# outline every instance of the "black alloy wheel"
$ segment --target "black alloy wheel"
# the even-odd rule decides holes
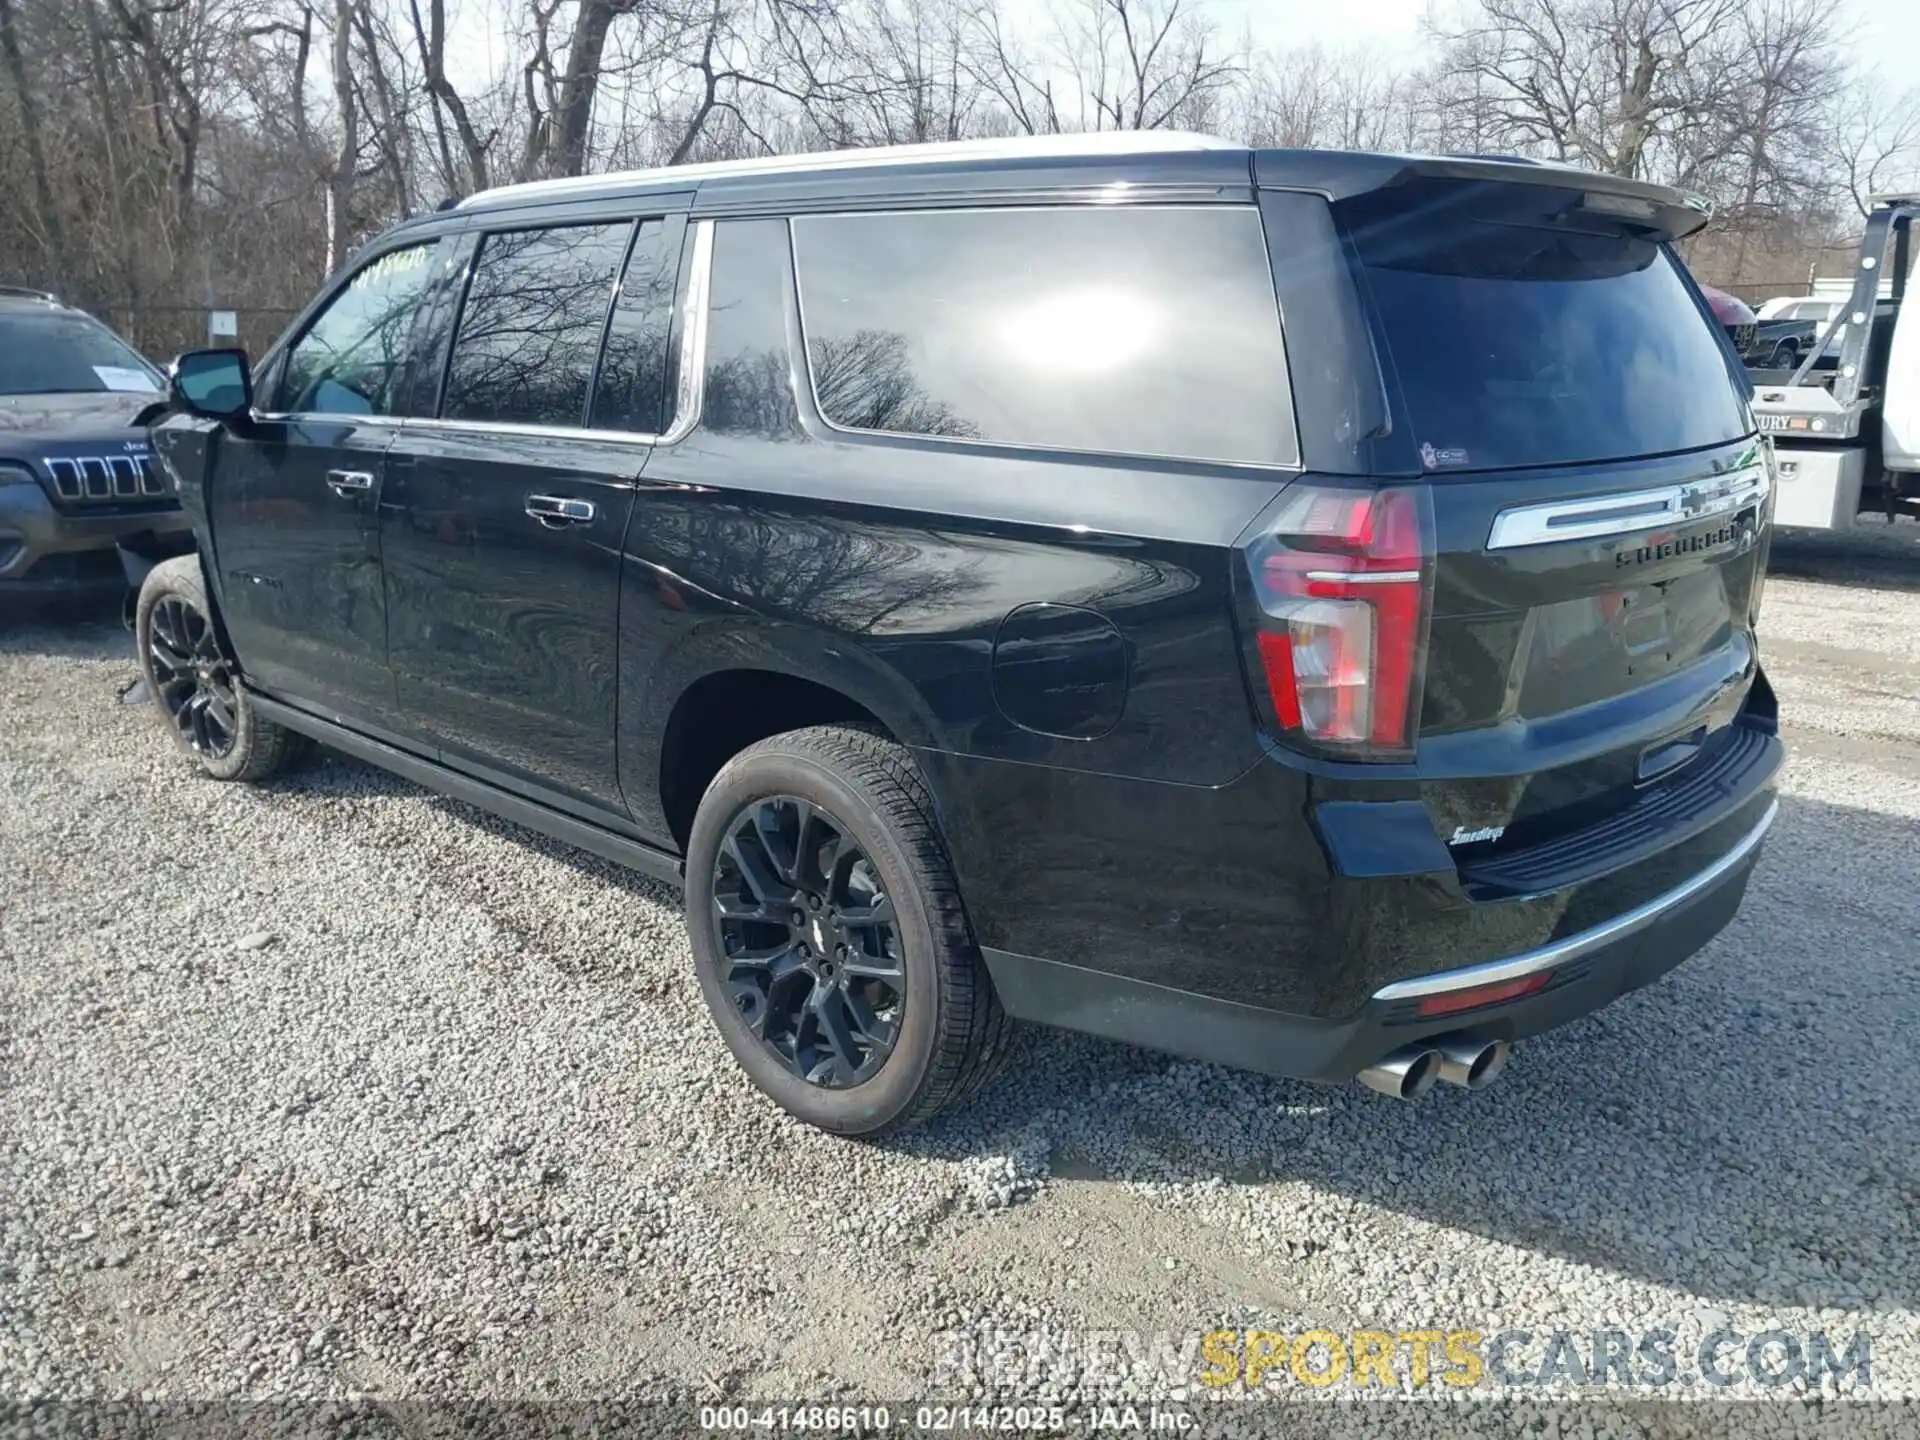
[[[686,841],[684,902],[696,980],[719,1033],[751,1084],[792,1116],[829,1134],[870,1138],[906,1130],[967,1099],[988,1082],[1007,1053],[1010,1028],[967,918],[928,787],[911,750],[871,727],[828,724],[785,731],[748,745],[724,764],[705,789]]]
[[[838,816],[808,800],[783,794],[756,799],[729,820],[712,869],[711,898],[722,949],[720,979],[747,1028],[794,1076],[823,1089],[845,1089],[865,1083],[884,1066],[897,1041],[909,994],[899,918],[874,863]]]
[[[243,682],[243,669],[224,647],[197,553],[163,560],[144,576],[134,608],[135,645],[149,694],[178,747],[206,777],[223,781],[259,782],[275,774],[302,751],[302,737],[258,715]]]
[[[237,732],[239,704],[231,671],[220,650],[210,620],[183,595],[169,594],[160,599],[151,614],[148,646],[156,697],[187,746],[197,755],[218,761],[232,752]]]

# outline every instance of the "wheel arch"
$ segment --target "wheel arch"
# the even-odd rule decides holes
[[[196,534],[193,544],[178,553],[147,561],[140,585],[134,592],[134,603],[137,607],[139,589],[144,587],[146,578],[166,565],[190,559],[199,567],[202,587],[217,643],[232,669],[244,676],[244,672],[224,619],[222,596],[216,581],[216,571],[204,546]],[[123,549],[122,562],[126,567],[128,557]]]
[[[695,628],[667,653],[631,702],[621,703],[621,781],[630,807],[643,824],[651,821],[684,850],[695,809],[714,773],[745,746],[785,731],[836,722],[869,725],[917,752],[944,750],[942,728],[916,689],[885,662],[845,636],[830,636],[787,623],[743,624],[736,618]],[[942,788],[931,773],[927,778],[938,804]]]

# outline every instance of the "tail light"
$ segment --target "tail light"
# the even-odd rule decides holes
[[[1400,758],[1413,749],[1422,684],[1432,566],[1430,500],[1425,486],[1369,490],[1300,485],[1286,491],[1245,549],[1258,615],[1256,647],[1275,721],[1283,734],[1359,758]]]

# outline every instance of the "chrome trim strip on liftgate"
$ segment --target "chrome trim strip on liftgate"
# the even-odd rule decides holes
[[[1768,465],[1761,462],[1730,473],[1677,484],[1615,495],[1565,500],[1508,508],[1495,518],[1487,544],[1489,551],[1549,543],[1624,535],[1671,524],[1689,522],[1758,505],[1767,497],[1771,483]]]
[[[1546,945],[1505,959],[1395,982],[1374,993],[1375,1001],[1392,1001],[1429,996],[1521,978],[1569,962],[1605,945],[1636,933],[1712,886],[1754,853],[1777,817],[1778,800],[1771,802],[1758,824],[1725,855],[1681,885],[1605,923]]]

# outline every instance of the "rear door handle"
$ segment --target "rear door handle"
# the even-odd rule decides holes
[[[596,508],[592,502],[573,498],[543,495],[529,495],[526,500],[525,513],[551,530],[570,525],[589,523],[595,518]]]
[[[336,494],[349,498],[357,494],[368,492],[373,488],[374,478],[370,472],[336,469],[327,471],[326,479],[329,486]]]

